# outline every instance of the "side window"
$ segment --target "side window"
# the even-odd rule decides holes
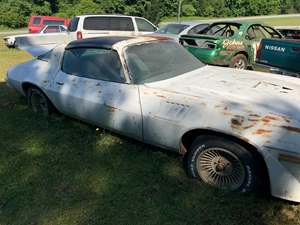
[[[53,33],[60,32],[59,27],[57,26],[48,26],[44,31],[44,33]]]
[[[282,36],[281,34],[274,29],[270,27],[264,26],[262,26],[262,30],[264,31],[266,37],[271,38],[281,38]]]
[[[123,82],[125,81],[121,64],[117,52],[110,50],[98,48],[75,48],[73,49],[66,49],[64,55],[62,66],[62,69],[65,73],[92,79],[109,81],[114,82]]]
[[[109,30],[109,24],[110,22],[108,17],[88,17],[84,19],[83,29],[88,30]]]
[[[153,32],[157,30],[156,27],[155,27],[150,23],[143,19],[139,18],[135,18],[136,23],[139,31],[144,32]]]
[[[111,17],[110,20],[110,30],[130,31],[134,31],[134,28],[133,23],[131,18],[127,17]]]
[[[248,38],[251,40],[259,40],[265,38],[266,33],[264,29],[263,30],[262,26],[258,25],[253,25],[247,30]]]
[[[68,27],[68,31],[71,32],[75,32],[77,30],[79,19],[79,17],[74,17],[71,21]]]
[[[67,31],[65,27],[61,26],[60,27],[60,32],[66,32]]]
[[[189,29],[188,34],[200,34],[200,32],[204,30],[208,25],[209,24],[202,24],[195,26],[190,30]]]
[[[39,17],[35,17],[33,20],[32,24],[35,25],[39,25],[41,21],[41,18]]]

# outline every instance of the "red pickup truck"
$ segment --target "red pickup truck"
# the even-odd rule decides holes
[[[31,16],[29,22],[28,27],[29,33],[36,33],[40,32],[41,28],[42,30],[44,26],[49,25],[63,25],[67,27],[69,25],[70,21],[70,19],[63,18],[51,16]]]

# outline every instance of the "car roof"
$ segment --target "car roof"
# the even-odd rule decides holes
[[[75,16],[77,17],[81,17],[83,18],[88,17],[119,17],[134,18],[139,18],[135,16],[131,16],[120,14],[87,14],[83,15]]]
[[[113,45],[117,43],[126,40],[131,39],[134,37],[126,36],[108,36],[104,37],[100,37],[83,39],[70,42],[66,47],[66,49],[77,48],[90,47],[104,48],[111,49]]]
[[[68,44],[67,43],[66,49],[79,48],[102,48],[111,49],[122,48],[132,44],[136,44],[146,42],[155,41],[172,40],[171,38],[167,37],[162,37],[154,36],[148,35],[150,36],[109,36],[90,38],[73,41]]]
[[[164,25],[186,25],[191,26],[203,24],[210,24],[209,22],[205,22],[201,21],[202,22],[188,21],[185,21],[181,22],[173,22],[161,24]]]

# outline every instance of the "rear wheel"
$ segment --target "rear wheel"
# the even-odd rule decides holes
[[[242,54],[237,54],[239,55],[234,56],[231,61],[229,67],[237,69],[241,69],[242,70],[247,69],[248,65],[248,61],[246,56]]]
[[[28,89],[27,94],[27,98],[29,106],[30,106],[35,113],[40,113],[45,115],[49,115],[53,110],[53,107],[51,103],[42,91],[37,88],[33,87],[32,87]]]
[[[200,178],[205,183],[217,188],[229,191],[248,192],[254,189],[257,185],[257,174],[254,156],[243,147],[233,141],[218,137],[212,136],[201,136],[196,139],[192,145],[187,157],[187,171],[190,176],[196,178]]]

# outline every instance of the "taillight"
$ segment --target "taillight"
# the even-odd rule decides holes
[[[260,59],[261,55],[262,44],[260,43],[258,48],[257,49],[256,55],[256,59]]]
[[[79,31],[77,33],[77,40],[83,39],[82,33],[83,32]]]

